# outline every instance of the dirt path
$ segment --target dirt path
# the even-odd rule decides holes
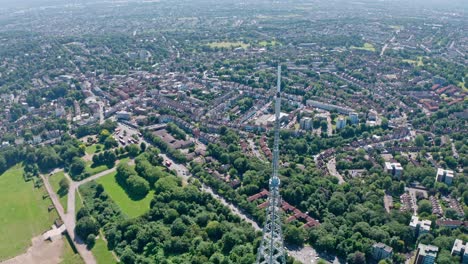
[[[17,256],[13,258],[0,263],[3,264],[56,264],[60,263],[63,250],[64,246],[64,239],[57,239],[52,242],[46,241],[43,240],[42,235],[32,238],[32,246],[28,249],[26,253]]]

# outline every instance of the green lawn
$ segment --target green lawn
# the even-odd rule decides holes
[[[101,235],[96,241],[95,245],[92,249],[93,254],[95,257],[98,264],[106,264],[117,263],[112,253],[108,250],[107,246],[107,242],[102,239],[101,240]]]
[[[94,167],[92,161],[87,161],[89,162],[86,162],[85,172],[87,172],[91,174],[92,175],[94,175],[106,170],[110,169],[105,165],[101,165]]]
[[[224,42],[212,42],[208,44],[207,45],[212,48],[234,48],[241,47],[244,49],[248,48],[249,46],[250,45],[243,42],[237,41],[239,42],[228,42],[222,41]]]
[[[121,209],[125,214],[132,218],[137,217],[143,214],[149,210],[149,206],[152,199],[154,195],[154,191],[150,191],[150,193],[144,198],[140,200],[136,201],[132,200],[117,182],[115,178],[116,172],[114,172],[109,174],[98,179],[97,182],[103,185],[105,191],[110,197]]]
[[[75,195],[75,213],[77,213],[83,206],[83,204],[79,190],[80,189],[78,189]]]
[[[42,199],[43,195],[46,193],[44,188],[39,189],[33,188],[33,181],[25,182],[22,175],[24,172],[22,167],[18,165],[10,169],[0,176],[0,200],[2,205],[0,207],[0,261],[5,260],[20,254],[24,253],[31,243],[31,238],[39,235],[49,229],[53,222],[57,217],[56,211],[48,212],[48,206],[52,204],[50,198]]]
[[[373,44],[369,43],[364,43],[364,46],[362,47],[358,47],[352,46],[351,49],[364,50],[374,52],[376,51],[375,46],[374,48]]]
[[[66,180],[65,175],[63,171],[50,176],[49,181],[52,187],[57,194],[58,194],[60,202],[61,203],[63,207],[65,212],[67,212],[67,204],[68,194],[68,190],[64,190],[60,189],[59,182],[63,179],[65,178]]]
[[[271,46],[275,46],[279,43],[277,41],[273,40],[271,41],[261,41],[260,40],[259,45],[265,47],[271,45]]]
[[[85,153],[86,152],[88,154],[92,154],[96,153],[97,149],[97,146],[100,145],[101,147],[101,152],[104,148],[104,145],[100,144],[93,144],[93,145],[86,147]]]
[[[84,264],[84,262],[79,254],[74,252],[70,244],[71,242],[66,238],[68,238],[68,234],[67,236],[63,237],[64,242],[64,246],[61,258],[61,260],[60,264]]]

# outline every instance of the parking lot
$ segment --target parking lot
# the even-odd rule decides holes
[[[114,137],[119,144],[119,146],[123,147],[130,144],[139,144],[144,141],[143,140],[140,133],[139,134],[138,130],[127,125],[122,123],[118,123],[118,125],[116,129],[113,134]]]

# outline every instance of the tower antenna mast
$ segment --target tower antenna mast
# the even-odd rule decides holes
[[[278,69],[277,90],[275,96],[275,114],[274,137],[274,143],[272,167],[272,174],[269,183],[269,190],[268,205],[266,211],[266,221],[263,230],[263,236],[257,255],[257,264],[285,264],[285,252],[283,244],[281,212],[281,198],[279,190],[280,184],[280,180],[278,176],[279,162],[279,140],[280,120],[281,98],[281,66],[278,64]]]

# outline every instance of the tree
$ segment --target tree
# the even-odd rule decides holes
[[[89,234],[86,239],[86,242],[88,249],[92,249],[93,248],[95,244],[96,236],[93,234]]]
[[[220,239],[222,237],[223,233],[223,228],[221,224],[217,221],[210,221],[207,226],[206,229],[206,231],[208,235],[208,237],[214,241],[216,241]]]
[[[91,234],[97,234],[99,229],[98,223],[90,216],[84,216],[78,220],[76,224],[75,231],[78,236],[82,238],[86,238]]]
[[[86,164],[81,158],[75,157],[74,159],[73,157],[72,163],[70,166],[70,173],[72,176],[76,176],[81,174],[84,170],[86,166]]]
[[[432,207],[431,203],[427,200],[421,200],[418,204],[418,213],[421,214],[425,213],[429,215],[432,213]]]
[[[135,144],[131,144],[126,147],[126,148],[128,152],[130,157],[136,157],[140,152],[140,147],[137,147],[139,146]]]
[[[284,233],[285,240],[286,242],[291,244],[300,246],[303,245],[305,237],[305,234],[304,234],[302,229],[297,227],[293,225],[288,225]]]
[[[140,145],[141,152],[145,152],[147,147],[145,142],[141,142]]]
[[[139,176],[135,175],[131,175],[127,178],[126,182],[129,192],[136,198],[140,198],[144,197],[148,194],[149,190],[149,183],[143,178]]]
[[[66,178],[62,178],[59,183],[60,189],[63,190],[68,191],[69,185],[69,183],[67,179]]]
[[[116,141],[114,137],[110,136],[105,139],[104,144],[105,149],[110,149],[118,146],[118,142]]]
[[[422,135],[417,135],[415,138],[415,145],[419,147],[423,147],[424,145],[425,139],[424,141],[424,136]]]

